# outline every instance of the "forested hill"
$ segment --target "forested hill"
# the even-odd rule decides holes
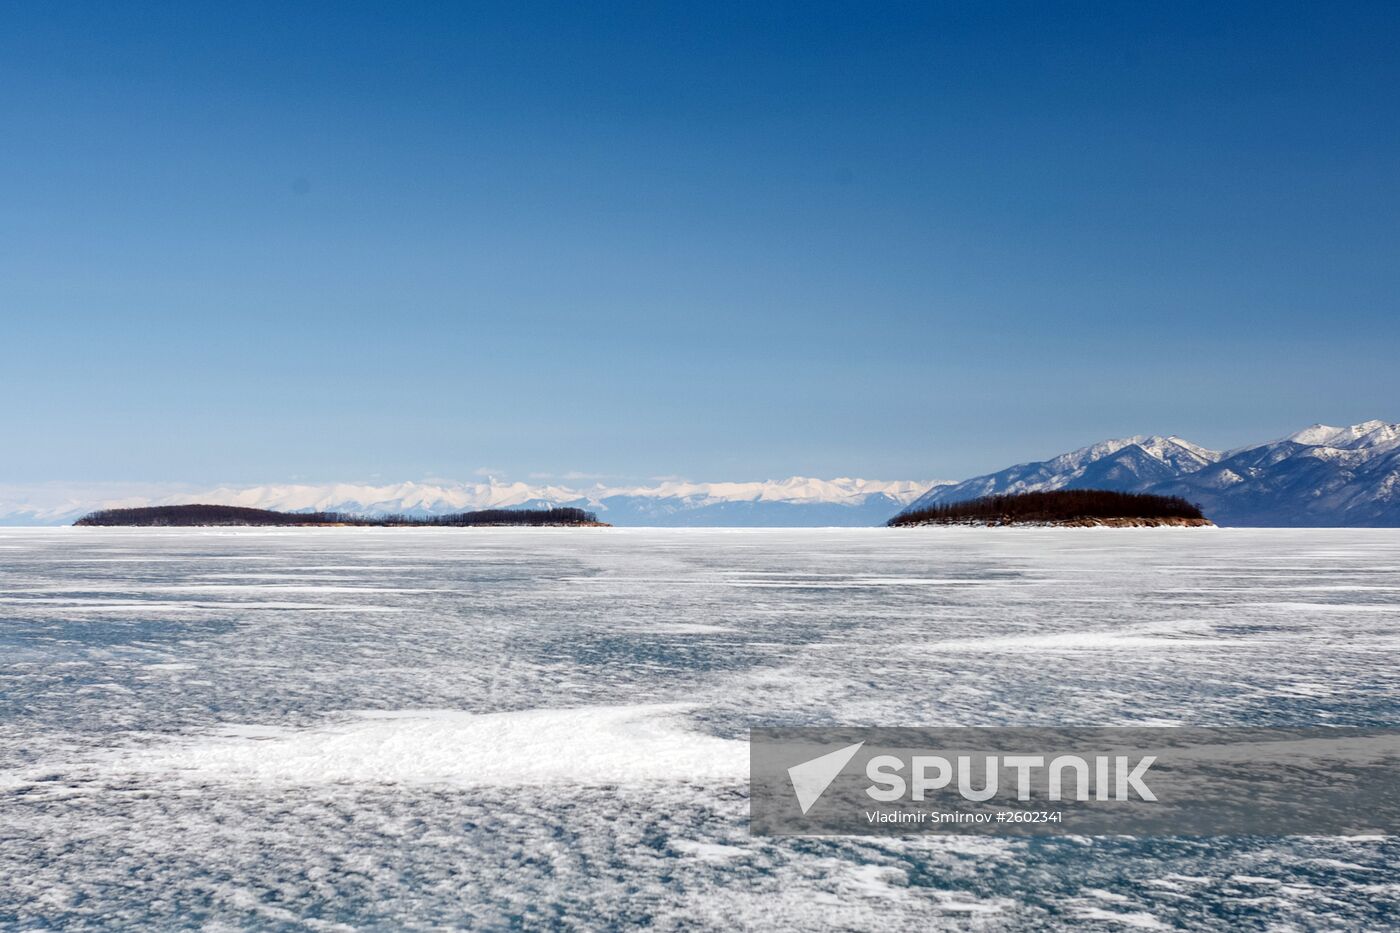
[[[201,526],[297,526],[434,527],[506,526],[604,526],[594,513],[576,508],[532,509],[492,509],[426,517],[413,517],[394,515],[370,517],[336,512],[294,513],[220,505],[190,504],[182,505],[102,510],[89,513],[73,524],[80,526],[196,527]]]
[[[1013,525],[1020,524],[1053,525],[1108,525],[1113,526],[1210,525],[1198,507],[1182,498],[1091,489],[1083,489],[986,496],[972,500],[935,505],[899,514],[887,523],[891,526],[938,524]]]

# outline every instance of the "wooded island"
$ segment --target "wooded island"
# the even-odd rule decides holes
[[[941,504],[899,514],[887,522],[887,526],[936,525],[958,524],[991,526],[1026,525],[1142,527],[1167,526],[1212,526],[1197,506],[1182,498],[1091,489],[1049,491],[987,496],[960,502]]]
[[[575,508],[525,509],[492,509],[423,517],[398,515],[366,516],[334,512],[292,513],[222,505],[190,504],[180,505],[99,510],[88,514],[74,523],[79,526],[197,527],[210,526],[313,527],[323,526],[408,527],[540,526],[609,527],[606,523],[599,522],[595,513]]]

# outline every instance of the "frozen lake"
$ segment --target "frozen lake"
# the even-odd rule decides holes
[[[753,839],[747,835],[747,729],[751,724],[1054,725],[1398,724],[1400,713],[1400,531],[1194,529],[327,529],[299,530],[0,529],[0,928],[307,928],[788,926],[812,929],[1046,926],[1392,925],[1400,922],[1400,845],[1393,840]]]

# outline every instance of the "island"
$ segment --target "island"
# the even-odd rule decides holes
[[[492,509],[424,517],[397,515],[365,516],[334,512],[288,512],[210,504],[186,504],[166,506],[108,509],[89,513],[75,522],[76,526],[118,527],[122,526],[161,527],[255,526],[260,527],[469,527],[491,526],[611,527],[606,523],[599,522],[595,513],[576,508],[520,509]]]
[[[1089,489],[984,496],[961,502],[937,505],[901,513],[888,521],[887,526],[957,525],[1002,526],[1021,525],[1078,527],[1107,526],[1112,527],[1213,526],[1197,506],[1179,497]]]

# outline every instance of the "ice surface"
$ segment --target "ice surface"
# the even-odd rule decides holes
[[[748,837],[745,730],[752,724],[1392,724],[1400,718],[1400,532],[1379,530],[930,529],[608,531],[583,535],[555,529],[0,530],[0,928],[153,928],[420,929],[454,927],[925,929],[932,927],[1385,927],[1400,913],[1400,847],[1390,840],[863,839],[779,840]]]
[[[506,713],[474,714],[445,710],[360,711],[342,722],[312,729],[222,729],[216,737],[174,742],[114,756],[96,765],[105,774],[174,775],[193,782],[252,782],[266,784],[322,784],[340,782],[455,786],[553,786],[566,793],[571,787],[687,781],[739,784],[748,778],[747,744],[703,735],[681,727],[676,721],[685,704],[657,705],[540,709]]]

